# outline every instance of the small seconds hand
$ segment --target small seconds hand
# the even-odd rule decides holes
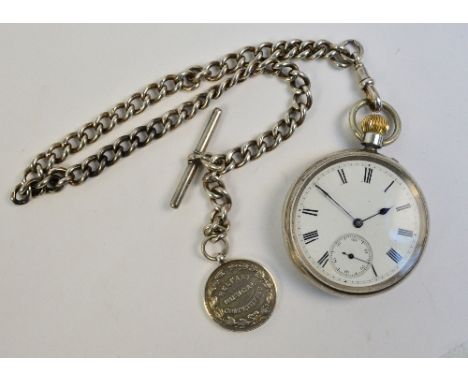
[[[353,259],[366,263],[370,265],[375,276],[376,277],[378,277],[378,275],[376,271],[372,262],[364,260],[364,259],[359,258],[355,256],[351,253],[342,252],[342,254],[347,256],[349,259]]]

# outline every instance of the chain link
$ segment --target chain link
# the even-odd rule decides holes
[[[221,178],[221,166],[216,170],[210,170],[203,176],[203,186],[213,206],[213,210],[210,217],[210,223],[204,226],[203,231],[205,239],[202,243],[202,252],[207,259],[222,262],[227,254],[229,247],[226,237],[230,227],[230,223],[227,216],[232,206],[232,200]],[[207,250],[207,245],[209,241],[213,244],[219,243],[223,246],[219,251],[214,254],[209,254]],[[208,161],[202,163],[209,168]]]
[[[250,78],[259,74],[274,75],[288,82],[293,92],[293,101],[284,118],[280,119],[272,128],[258,137],[228,151],[223,157],[224,164],[222,174],[238,168],[272,150],[294,133],[295,129],[303,123],[307,111],[312,105],[309,80],[291,60],[299,59],[304,60],[329,59],[336,67],[345,68],[354,64],[359,58],[359,49],[352,52],[343,45],[337,45],[325,40],[311,41],[292,40],[273,43],[268,42],[255,46],[248,46],[236,53],[231,53],[216,61],[211,62],[204,66],[193,66],[176,75],[168,75],[158,82],[149,84],[142,92],[135,93],[124,102],[119,103],[110,110],[101,114],[92,122],[87,123],[80,130],[70,133],[61,141],[50,146],[48,150],[37,155],[25,171],[23,179],[15,188],[10,197],[15,204],[24,204],[34,197],[45,193],[60,191],[67,184],[78,185],[90,178],[98,175],[106,168],[132,153],[135,149],[144,147],[152,141],[161,137],[187,120],[191,119],[201,110],[206,109],[212,100],[216,100],[226,91]],[[197,89],[203,81],[219,82],[178,107],[167,112],[160,117],[152,119],[145,125],[137,127],[128,135],[121,136],[112,144],[107,145],[81,162],[66,168],[57,166],[67,159],[69,155],[77,153],[90,143],[94,143],[103,135],[111,131],[118,125],[141,113],[150,105],[156,104],[165,97],[181,91],[192,91]],[[223,211],[220,206],[219,216],[223,216]]]

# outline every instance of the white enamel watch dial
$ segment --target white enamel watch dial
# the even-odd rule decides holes
[[[428,224],[427,208],[420,189],[404,169],[394,161],[379,154],[362,151],[346,151],[332,155],[314,165],[305,172],[291,191],[285,207],[284,226],[285,239],[294,262],[315,281],[322,286],[344,293],[365,294],[381,291],[400,281],[416,264],[421,254],[427,238]]]

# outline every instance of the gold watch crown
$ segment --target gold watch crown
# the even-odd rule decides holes
[[[388,120],[384,116],[380,114],[370,114],[365,116],[362,120],[360,124],[361,128],[364,133],[371,132],[382,135],[385,135],[388,131],[390,127]]]

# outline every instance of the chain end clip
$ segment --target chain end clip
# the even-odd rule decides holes
[[[371,109],[375,112],[380,112],[382,109],[383,103],[381,98],[375,86],[375,82],[373,78],[369,75],[366,68],[358,56],[354,65],[354,68],[358,77],[359,86],[365,94],[368,103]]]

